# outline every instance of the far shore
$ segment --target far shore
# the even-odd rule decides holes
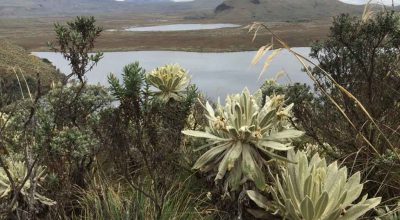
[[[228,52],[251,51],[257,50],[260,47],[271,42],[271,35],[265,31],[261,30],[257,33],[257,37],[253,42],[253,33],[248,33],[248,29],[242,28],[250,23],[241,23],[242,27],[236,28],[226,28],[210,30],[185,31],[155,32],[104,31],[99,39],[96,43],[96,50],[105,52],[159,50],[198,52]],[[55,19],[36,19],[17,19],[6,22],[0,23],[0,38],[9,40],[23,47],[29,51],[42,52],[48,51],[47,42],[54,41],[53,25],[54,21],[63,22],[68,19],[63,18]],[[314,41],[326,39],[329,29],[330,21],[324,21],[294,22],[274,22],[266,23],[273,31],[283,39],[292,47],[309,47]],[[123,29],[127,27],[138,25],[140,26],[187,23],[228,23],[230,22],[215,20],[187,20],[176,18],[168,18],[168,22],[155,22],[149,23],[139,19],[133,20],[123,20],[117,19],[113,20],[100,18],[98,23],[106,29]]]

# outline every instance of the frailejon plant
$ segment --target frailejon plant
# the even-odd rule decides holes
[[[294,129],[288,121],[292,105],[284,107],[284,96],[279,96],[267,97],[265,105],[261,106],[262,97],[261,90],[252,96],[247,88],[240,94],[227,97],[225,107],[218,103],[215,111],[207,101],[205,108],[207,111],[206,116],[209,124],[204,131],[199,131],[187,130],[182,132],[187,135],[207,139],[208,143],[197,150],[212,147],[198,159],[193,168],[206,172],[217,170],[215,181],[223,180],[225,177],[225,189],[237,190],[240,185],[248,180],[253,181],[259,189],[264,189],[266,184],[263,169],[267,164],[266,157],[281,160],[287,159],[278,155],[275,151],[286,151],[292,148],[290,144],[291,139],[301,137],[304,132]]]
[[[155,69],[151,73],[147,75],[147,80],[149,84],[155,87],[158,91],[155,92],[154,95],[164,102],[168,102],[170,99],[179,100],[183,97],[183,94],[188,86],[190,82],[190,78],[186,70],[184,70],[181,66],[177,65],[166,65],[162,67]]]
[[[327,166],[326,160],[320,158],[319,154],[315,154],[309,162],[307,158],[306,153],[302,151],[294,152],[294,150],[289,150],[287,159],[297,163],[288,163],[286,167],[282,169],[282,181],[277,175],[275,179],[276,187],[271,189],[272,196],[278,207],[278,211],[285,219],[298,220],[302,219],[307,220],[353,220],[357,219],[376,206],[380,203],[381,198],[375,198],[367,199],[367,195],[363,196],[360,201],[355,202],[361,194],[364,185],[360,183],[360,171],[348,178],[347,167],[339,168],[336,161]],[[247,191],[248,196],[261,208],[268,210],[267,202],[268,200],[259,193],[255,191]]]
[[[18,188],[22,184],[28,173],[27,167],[24,162],[19,161],[15,161],[7,160],[7,168],[11,175],[12,179],[15,183]],[[13,191],[12,185],[3,167],[0,170],[0,200],[2,200],[10,197],[10,196]],[[50,206],[56,204],[56,202],[42,195],[35,191],[33,195],[34,199],[42,204]],[[31,183],[29,178],[21,188],[20,193],[25,200],[30,194]],[[35,181],[40,184],[40,183],[45,177],[45,168],[41,166],[37,167],[36,175],[34,178]],[[12,208],[15,208],[19,205],[17,204]]]

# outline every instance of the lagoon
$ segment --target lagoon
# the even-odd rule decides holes
[[[143,32],[155,32],[160,31],[158,32],[176,31],[180,31],[201,30],[209,30],[213,29],[230,28],[239,27],[242,25],[232,24],[218,23],[216,24],[178,24],[162,25],[154,26],[136,27],[132,27],[124,29],[124,31]]]
[[[248,87],[252,92],[256,91],[263,83],[266,79],[272,79],[278,72],[283,71],[288,73],[279,79],[280,83],[284,84],[297,82],[310,84],[308,77],[301,71],[302,67],[300,63],[288,51],[282,51],[279,55],[275,57],[267,71],[262,76],[260,80],[258,78],[263,66],[261,63],[252,67],[251,62],[256,52],[254,51],[238,52],[216,53],[207,53],[172,51],[133,51],[131,52],[108,52],[104,53],[104,57],[99,63],[91,72],[87,73],[88,82],[92,84],[99,84],[108,86],[107,77],[110,73],[115,73],[120,79],[123,66],[132,62],[138,61],[148,72],[160,66],[177,63],[189,71],[192,76],[192,80],[206,96],[215,100],[219,97],[224,100],[226,95],[240,92],[244,87]],[[34,52],[35,55],[49,60],[64,73],[69,74],[71,71],[67,61],[63,59],[62,55],[51,52]],[[293,49],[306,57],[310,53],[310,48],[306,47]],[[270,51],[267,55],[272,53]]]

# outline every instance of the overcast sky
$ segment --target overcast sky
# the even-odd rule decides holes
[[[351,4],[356,4],[358,5],[365,4],[369,1],[367,0],[340,0],[340,1]],[[392,0],[374,0],[373,2],[377,3],[381,3],[385,4],[390,5],[392,4]],[[395,5],[400,5],[400,0],[394,0]]]

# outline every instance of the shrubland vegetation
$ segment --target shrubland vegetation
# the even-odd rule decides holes
[[[399,68],[400,18],[395,12],[381,12],[361,19],[343,14],[334,20],[329,40],[314,44],[311,55],[318,60],[318,65],[291,51],[305,66],[305,70],[314,81],[314,91],[308,86],[298,84],[283,86],[270,79],[253,95],[246,88],[239,94],[228,96],[224,104],[207,101],[190,81],[187,71],[178,65],[167,65],[147,72],[136,61],[122,68],[122,79],[110,74],[108,87],[87,84],[85,75],[96,63],[101,62],[101,54],[88,56],[102,30],[95,25],[94,18],[80,17],[64,26],[56,25],[57,42],[52,44],[54,49],[61,52],[73,68],[67,80],[55,81],[48,91],[20,81],[16,84],[21,96],[9,102],[1,102],[0,135],[0,213],[2,219],[293,219],[320,220],[373,218],[382,219],[398,219],[398,191],[399,133]],[[265,46],[260,49],[256,61],[271,47]],[[276,35],[276,41],[287,47]]]

